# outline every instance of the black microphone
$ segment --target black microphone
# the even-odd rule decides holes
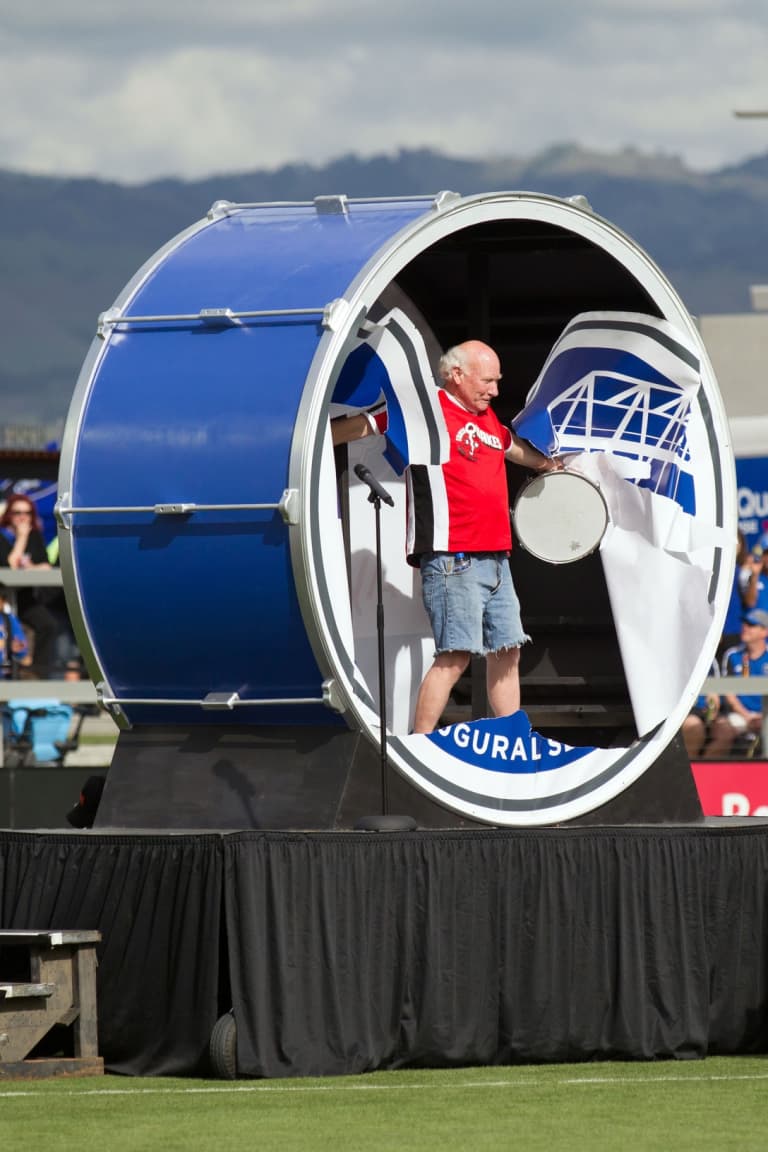
[[[394,506],[394,501],[390,494],[383,487],[364,464],[358,463],[353,469],[358,478],[369,487],[372,493],[389,506]]]

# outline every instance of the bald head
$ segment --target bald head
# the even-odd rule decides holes
[[[439,371],[444,388],[472,412],[480,413],[485,411],[498,394],[498,385],[501,375],[499,359],[495,351],[482,341],[470,340],[450,348],[439,361]]]

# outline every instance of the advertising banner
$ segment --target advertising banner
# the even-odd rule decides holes
[[[705,761],[695,762],[691,765],[704,816],[768,816],[768,762],[764,760],[748,760],[744,761]]]
[[[738,496],[738,510],[739,528],[743,532],[749,550],[759,545],[765,549],[768,544],[768,455],[760,457],[736,458],[736,469]]]

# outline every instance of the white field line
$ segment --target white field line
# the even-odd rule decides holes
[[[276,1084],[261,1081],[245,1084],[225,1084],[210,1086],[186,1086],[139,1088],[104,1088],[82,1089],[63,1088],[55,1095],[80,1097],[89,1096],[184,1095],[242,1093],[303,1093],[409,1091],[469,1089],[523,1089],[553,1087],[632,1085],[645,1086],[674,1083],[699,1083],[761,1081],[768,1079],[767,1073],[712,1075],[707,1074],[640,1076],[551,1078],[457,1082],[459,1083],[369,1083],[308,1085]],[[27,1090],[0,1090],[0,1098],[21,1098],[39,1099],[39,1095],[31,1088]]]

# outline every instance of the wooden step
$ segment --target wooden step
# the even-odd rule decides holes
[[[0,959],[5,963],[8,951],[22,954],[13,956],[13,969],[0,974],[0,1078],[27,1075],[103,1074],[103,1061],[98,1057],[96,972],[97,966],[96,946],[102,937],[97,930],[5,929],[0,931]],[[41,1062],[29,1057],[39,1042],[56,1026],[72,1027],[73,1057]]]
[[[55,985],[51,983],[0,983],[0,1000],[6,1000],[24,998],[44,998],[49,997],[55,992]]]
[[[623,704],[587,703],[524,703],[522,707],[535,730],[569,727],[623,727],[633,724],[633,714],[631,706]],[[461,723],[469,723],[474,719],[472,705],[450,701],[440,720],[440,726]]]
[[[104,1065],[103,1058],[96,1056],[74,1058],[69,1057],[37,1058],[0,1063],[0,1082],[5,1080],[46,1079],[58,1076],[73,1077],[103,1075]]]
[[[25,945],[38,944],[49,948],[65,945],[95,944],[101,941],[101,934],[96,930],[40,930],[2,929],[0,933],[0,945]]]

